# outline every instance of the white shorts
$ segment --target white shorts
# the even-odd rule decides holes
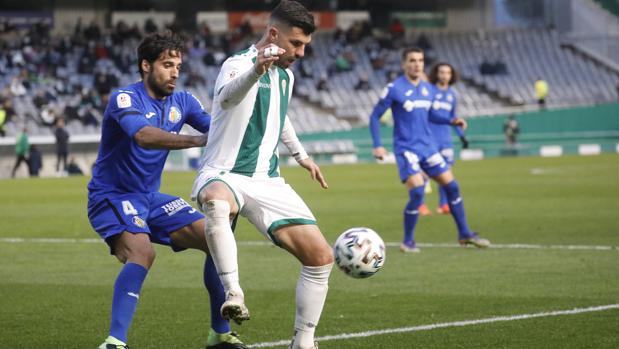
[[[279,242],[274,238],[273,233],[280,226],[291,224],[316,224],[316,219],[306,204],[290,185],[286,184],[282,177],[264,178],[258,179],[228,172],[219,170],[206,170],[199,173],[194,183],[191,196],[192,200],[196,201],[201,210],[201,204],[197,199],[199,192],[206,186],[215,181],[220,181],[224,183],[230,188],[234,195],[241,215],[245,217],[266,237],[279,246]]]

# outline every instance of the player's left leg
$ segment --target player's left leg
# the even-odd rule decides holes
[[[223,286],[219,277],[214,263],[212,258],[208,253],[208,249],[204,233],[205,225],[205,218],[197,220],[186,226],[171,233],[170,238],[173,246],[188,249],[196,249],[204,252],[207,256],[204,267],[203,275],[204,277],[204,284],[209,294],[210,302],[211,326],[208,336],[206,349],[243,349],[247,348],[239,338],[237,334],[231,331],[230,325],[228,321],[222,317],[220,309],[226,298]]]
[[[281,226],[272,233],[274,237],[281,246],[296,257],[302,264],[301,273],[297,283],[296,294],[295,334],[290,349],[308,349],[315,348],[314,333],[322,312],[328,291],[328,280],[333,264],[333,258],[332,249],[316,225],[306,224]]]
[[[447,192],[443,186],[439,186],[439,204],[437,210],[438,213],[443,214],[450,214],[450,210],[447,197]],[[454,162],[454,152],[453,148],[449,147],[440,147],[440,153],[450,168],[453,168]]]
[[[451,170],[448,169],[433,176],[433,177],[445,191],[450,209],[452,215],[457,226],[459,235],[459,240],[462,245],[471,244],[481,248],[488,247],[491,243],[487,240],[481,238],[475,233],[469,229],[467,221],[462,198],[460,194],[460,190],[459,185],[452,174]]]

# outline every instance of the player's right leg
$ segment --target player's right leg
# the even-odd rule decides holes
[[[408,151],[403,154],[397,154],[396,157],[400,178],[407,188],[409,199],[405,206],[403,214],[404,237],[399,249],[403,252],[419,252],[414,239],[415,228],[420,214],[419,208],[423,201],[425,193],[425,182],[420,168],[418,155]]]
[[[143,197],[139,195],[104,196],[96,198],[89,196],[88,215],[91,225],[109,245],[111,254],[115,255],[124,265],[117,276],[114,287],[109,335],[99,349],[119,349],[126,348],[128,330],[131,325],[143,283],[155,258],[155,252],[151,244],[149,236],[150,231],[145,222],[148,214]]]
[[[239,279],[237,253],[237,247],[230,222],[237,216],[239,209],[235,195],[227,184],[220,180],[213,180],[203,185],[197,194],[197,201],[206,217],[205,232],[206,239],[214,262],[225,291],[226,299],[221,308],[221,313],[224,318],[232,320],[239,324],[244,321],[249,319],[249,312],[244,302],[244,294],[240,285]]]
[[[406,205],[404,211],[404,238],[399,250],[403,252],[411,252],[415,253],[420,251],[415,242],[414,237],[415,228],[420,214],[421,213],[419,209],[424,197],[424,193],[425,183],[423,177],[420,173],[417,173],[408,177],[405,183],[409,194],[409,200]]]
[[[439,186],[439,204],[437,210],[438,214],[450,214],[450,210],[446,190],[443,186]],[[443,147],[439,149],[440,153],[443,157],[446,163],[452,168],[454,163],[454,152],[453,148],[449,147]]]

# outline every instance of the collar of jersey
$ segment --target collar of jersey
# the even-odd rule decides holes
[[[162,104],[171,96],[163,97],[165,98],[160,100],[155,98],[154,98],[149,95],[147,90],[146,90],[144,81],[143,80],[138,83],[138,87],[140,90],[141,94],[142,94],[151,101],[158,104]]]

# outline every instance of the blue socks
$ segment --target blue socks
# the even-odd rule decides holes
[[[417,222],[419,215],[418,209],[423,201],[425,187],[423,186],[413,187],[409,192],[409,200],[404,210],[404,242],[409,244],[414,242],[414,232]]]
[[[126,263],[121,270],[117,277],[114,288],[110,329],[110,335],[123,342],[127,343],[127,334],[133,318],[142,285],[147,275],[148,271],[145,267],[134,263]]]
[[[464,209],[463,201],[460,194],[459,186],[456,180],[453,181],[442,187],[445,191],[450,209],[453,217],[456,223],[458,230],[460,239],[466,238],[472,235],[468,227],[468,226]]]
[[[221,282],[212,258],[209,254],[204,265],[204,283],[209,293],[211,318],[211,326],[214,331],[221,334],[226,333],[231,331],[231,329],[228,321],[221,316],[220,309],[225,300],[225,294],[223,286]]]
[[[447,195],[447,194],[443,186],[439,186],[439,205],[437,206],[441,207],[446,204],[448,204]]]

